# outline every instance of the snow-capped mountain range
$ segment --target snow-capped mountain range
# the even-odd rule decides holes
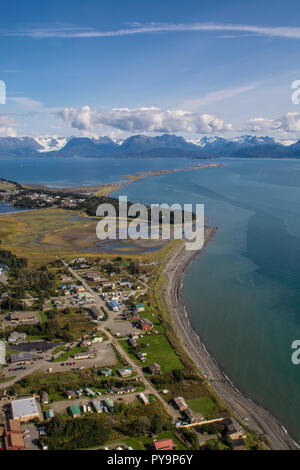
[[[123,140],[114,140],[106,136],[97,138],[77,137],[49,136],[27,137],[6,137],[0,138],[0,157],[28,157],[32,156],[79,157],[158,157],[173,158],[180,157],[203,158],[232,157],[255,158],[300,158],[300,139],[297,143],[292,141],[282,142],[268,136],[259,137],[251,135],[239,136],[231,139],[215,136],[205,136],[200,139],[186,140],[182,137],[172,134],[164,134],[159,136],[134,135]]]

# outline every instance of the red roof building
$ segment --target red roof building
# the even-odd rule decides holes
[[[154,441],[153,443],[155,450],[167,450],[165,451],[172,450],[176,450],[177,448],[175,444],[172,439],[168,438],[163,439],[158,441]]]

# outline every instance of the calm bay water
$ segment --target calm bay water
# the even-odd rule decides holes
[[[291,363],[291,342],[300,338],[300,161],[242,160],[222,160],[229,165],[225,167],[161,175],[141,180],[123,188],[119,193],[127,196],[132,201],[180,203],[204,203],[206,216],[209,223],[219,227],[214,239],[190,267],[185,278],[184,287],[184,296],[193,327],[238,388],[245,394],[264,406],[276,416],[300,443],[300,367]],[[153,160],[131,159],[47,159],[18,159],[0,160],[0,177],[28,183],[37,183],[59,186],[93,185],[118,181],[124,175],[144,171],[176,167],[186,167],[196,162],[183,159],[157,159]]]
[[[199,160],[194,161],[189,159],[170,159],[158,158],[153,160],[147,159],[134,159],[126,158],[122,159],[110,158],[52,158],[41,157],[39,158],[18,158],[0,159],[0,177],[22,183],[44,184],[49,186],[58,187],[71,187],[103,184],[116,182],[122,180],[124,175],[133,174],[146,171],[167,169],[174,168],[183,168],[191,166],[195,163],[199,163]]]
[[[205,203],[205,215],[210,223],[219,227],[214,239],[190,267],[184,280],[184,295],[192,326],[238,388],[246,395],[261,404],[276,416],[300,443],[300,367],[291,363],[291,342],[300,337],[300,161],[229,160],[227,167],[163,175],[136,182],[120,191],[131,199],[153,202]]]

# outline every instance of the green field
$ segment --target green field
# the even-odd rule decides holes
[[[76,346],[74,347],[62,354],[57,357],[54,362],[61,362],[66,360],[75,354],[82,352],[84,352],[88,349],[86,348],[81,348],[80,346]]]
[[[212,398],[208,396],[204,396],[202,397],[191,399],[186,401],[188,406],[193,412],[197,413],[201,413],[204,417],[208,417],[214,410],[216,404],[212,399]]]
[[[175,353],[170,344],[165,336],[160,334],[161,335],[146,335],[142,338],[139,339],[138,344],[146,344],[150,345],[142,349],[142,353],[143,352],[147,353],[146,361],[141,364],[145,367],[154,362],[160,364],[161,368],[161,374],[175,369],[181,369],[184,367],[179,358]],[[119,341],[126,351],[136,360],[136,356],[126,340]],[[140,361],[137,362],[141,365]]]

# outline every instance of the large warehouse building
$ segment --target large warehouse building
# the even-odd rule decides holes
[[[32,398],[28,398],[16,400],[11,401],[11,405],[12,415],[13,419],[22,421],[23,422],[28,421],[32,419],[38,417],[39,419],[39,411],[35,398],[31,397]]]

